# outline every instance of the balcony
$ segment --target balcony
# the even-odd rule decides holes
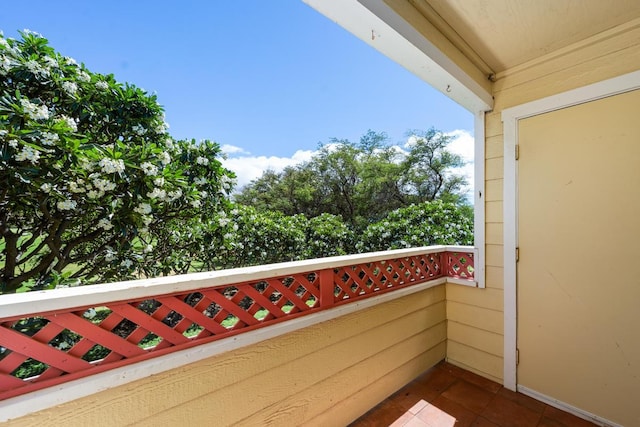
[[[161,278],[2,296],[0,300],[0,422],[10,420],[12,425],[33,425],[55,419],[57,423],[85,424],[108,419],[110,425],[141,424],[178,424],[207,425],[215,418],[215,425],[347,425],[406,384],[410,393],[402,390],[385,402],[400,398],[405,406],[394,404],[395,413],[376,408],[355,425],[381,425],[422,401],[433,401],[433,389],[413,395],[417,384],[441,384],[430,380],[444,369],[454,378],[448,386],[464,387],[463,381],[489,385],[496,396],[500,385],[449,364],[438,364],[447,358],[446,285],[475,287],[473,247],[429,247],[311,260]]]

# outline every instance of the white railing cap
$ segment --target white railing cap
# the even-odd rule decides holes
[[[432,246],[367,253],[270,264],[206,272],[100,284],[33,292],[10,294],[0,296],[0,317],[11,318],[37,313],[44,313],[77,307],[93,307],[109,303],[147,298],[180,292],[187,292],[202,289],[301,273],[397,258],[449,251],[456,252],[474,252],[473,246],[449,246],[438,245]]]

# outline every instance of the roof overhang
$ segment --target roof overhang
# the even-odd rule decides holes
[[[302,0],[306,3],[420,78],[473,113],[492,110],[493,102],[490,79],[469,60],[433,26],[425,18],[423,22],[409,22],[382,0]],[[404,16],[423,16],[417,14],[411,15],[405,14]]]

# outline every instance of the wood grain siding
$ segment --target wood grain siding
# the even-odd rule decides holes
[[[339,420],[338,425],[353,420],[446,356],[446,326],[445,284],[420,292],[268,340],[102,392],[14,420],[11,426],[35,426],[56,424],[70,426],[83,426],[95,424],[96,420],[109,420],[109,425],[209,425],[214,419],[216,425],[238,425],[326,424],[323,420]]]
[[[486,137],[485,143],[486,247],[486,289],[472,289],[447,285],[447,312],[449,324],[447,350],[447,361],[500,382],[503,377],[502,350],[495,348],[495,339],[504,333],[495,327],[503,323],[497,320],[503,313],[502,291],[504,287],[503,272],[504,259],[503,250],[503,161],[504,141],[501,114],[504,109],[638,70],[640,59],[640,21],[636,20],[582,42],[500,73],[494,85],[494,110],[486,115],[485,131]]]

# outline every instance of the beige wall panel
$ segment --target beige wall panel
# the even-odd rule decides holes
[[[493,111],[486,113],[485,118],[485,137],[489,138],[500,135],[503,135],[503,129],[501,116],[500,112]]]
[[[492,355],[461,343],[451,340],[447,340],[447,361],[463,368],[500,383],[502,383],[503,373],[503,358],[498,356]]]
[[[490,137],[486,137],[485,153],[485,157],[488,159],[502,158],[504,156],[503,143],[504,138],[502,134]],[[502,126],[502,123],[499,124]]]
[[[591,61],[596,58],[600,58],[614,54],[622,49],[630,47],[638,47],[640,43],[640,20],[636,20],[605,32],[589,40],[565,48],[498,74],[493,90],[497,92],[527,83],[533,80],[575,67],[580,64]],[[594,76],[595,80],[588,83],[608,78],[609,71],[602,69],[607,75]],[[620,65],[615,63],[616,73],[620,71]],[[628,72],[633,71],[631,68]]]
[[[504,260],[503,245],[487,244],[485,247],[486,264],[488,268],[490,266],[503,268],[504,264]]]
[[[388,390],[392,389],[397,390],[430,368],[424,369],[425,366],[432,367],[440,361],[444,359],[446,351],[446,343],[443,342],[430,350],[413,359],[394,371],[382,377],[368,386],[366,392],[376,399],[379,402],[389,396]],[[321,427],[335,425],[347,425],[361,415],[365,413],[371,408],[364,399],[360,399],[360,394],[356,393],[338,402],[328,410],[318,416],[307,422],[307,426],[317,426]],[[357,413],[358,415],[354,417],[352,413]]]
[[[292,370],[290,365],[284,366],[276,372],[268,372],[244,382],[200,397],[179,407],[175,407],[137,423],[138,426],[153,426],[163,422],[169,425],[177,425],[182,421],[189,420],[190,425],[203,425],[208,420],[215,420],[217,426],[239,425],[284,425],[281,416],[286,417],[288,425],[302,425],[309,419],[328,409],[343,396],[355,393],[383,375],[393,370],[446,339],[446,327],[443,321],[440,326],[410,336],[389,347],[382,348],[378,351],[366,351],[367,356],[356,363],[344,363],[344,369],[336,369],[342,359],[351,357],[350,353],[360,353],[358,347],[344,348],[337,352],[327,352],[323,355],[300,361]],[[211,407],[213,401],[218,406],[218,410],[212,414],[205,409]]]
[[[458,342],[496,356],[502,357],[504,345],[502,332],[499,334],[482,330],[477,328],[453,321],[448,321],[447,326],[447,336],[450,341]]]
[[[485,179],[487,180],[498,179],[502,179],[504,175],[504,168],[503,164],[504,164],[503,156],[501,156],[496,158],[486,159],[485,164]]]
[[[491,180],[485,180],[485,202],[498,201],[503,201],[503,183],[504,183],[503,179],[495,179]]]
[[[485,242],[488,244],[494,244],[501,245],[503,242],[503,223],[487,223],[485,227]]]
[[[156,375],[23,417],[11,424],[39,426],[54,418],[58,424],[84,426],[96,419],[109,419],[112,425],[123,425],[145,418],[172,406],[177,406],[212,391],[212,384],[219,388],[223,388],[318,351],[335,343],[345,341],[368,330],[372,330],[414,312],[423,312],[425,308],[438,303],[437,312],[441,312],[446,289],[443,285],[375,307],[345,316],[276,338]],[[270,357],[276,352],[279,358]]]
[[[387,397],[399,388],[433,366],[445,357],[446,347],[446,326],[441,324],[394,347],[381,352],[366,360],[343,371],[338,376],[332,376],[321,382],[314,384],[302,392],[296,394],[261,412],[241,421],[240,425],[252,426],[265,424],[274,426],[291,425],[309,425],[307,420],[320,417],[324,414],[335,414],[334,405],[352,397],[360,400],[360,405],[354,408],[344,407],[338,419],[324,425],[341,425],[340,419],[353,420],[381,401],[380,396],[373,390],[369,390],[369,385],[374,384],[386,376],[398,375],[398,368],[388,371],[384,367],[392,366],[401,367],[418,358],[419,364],[413,367],[413,377],[400,384],[406,377],[400,377],[386,385],[390,387],[385,393]],[[431,346],[432,341],[439,343]],[[362,411],[362,407],[369,408]]]
[[[534,100],[542,98],[624,74],[637,70],[640,56],[640,45],[636,45],[613,52],[579,64],[574,67],[561,70],[555,73],[544,76],[530,82],[508,88],[494,93],[495,99],[494,108],[498,111]]]
[[[486,287],[491,288],[504,289],[504,270],[502,267],[488,266],[486,268]]]
[[[452,301],[498,311],[502,311],[503,307],[503,291],[500,289],[484,288],[486,289],[475,288],[453,284],[447,284],[447,301]]]
[[[218,425],[229,425],[235,423],[272,405],[282,405],[286,407],[307,388],[335,375],[339,376],[335,383],[346,381],[340,372],[352,370],[381,351],[396,351],[401,348],[415,356],[446,338],[446,328],[443,321],[445,313],[444,302],[436,304],[431,310],[424,310],[380,327],[375,330],[369,330],[347,341],[338,343],[276,368],[266,371],[246,380],[201,396],[178,407],[174,407],[150,418],[149,421],[184,419],[215,401],[219,406],[214,413]],[[436,332],[436,342],[427,341],[434,333],[429,333],[429,327],[436,322],[440,323],[441,336]],[[395,369],[398,365],[378,365],[380,371]],[[360,388],[369,383],[369,378],[365,375],[360,378]],[[301,415],[312,409],[309,408],[297,408]],[[248,390],[254,390],[252,399],[246,400]],[[279,353],[275,352],[270,357],[280,359]],[[326,406],[318,410],[326,410]],[[289,351],[285,348],[281,351]]]
[[[500,201],[489,201],[485,202],[485,221],[488,223],[502,223],[504,215],[503,214],[503,203],[500,199]]]
[[[497,334],[502,335],[504,330],[504,317],[501,311],[487,309],[479,307],[452,301],[447,301],[447,316],[449,323],[455,322],[474,327],[479,329]],[[459,340],[457,341],[464,342]]]

